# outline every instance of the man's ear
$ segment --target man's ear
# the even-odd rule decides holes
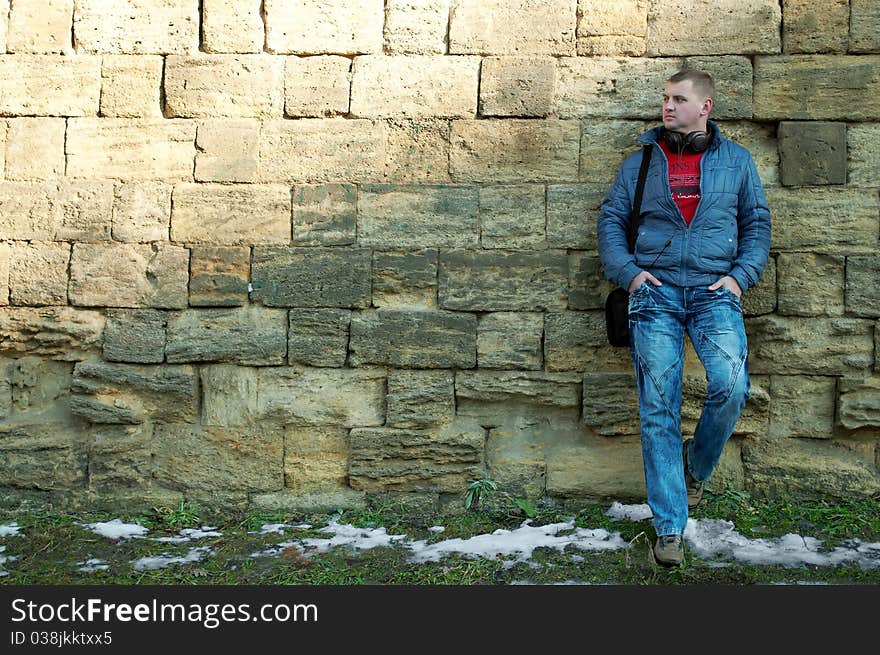
[[[711,97],[704,99],[703,105],[701,109],[701,115],[708,115],[711,111],[714,106],[714,101]]]

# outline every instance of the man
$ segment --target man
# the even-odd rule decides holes
[[[695,70],[681,70],[664,84],[662,124],[637,138],[653,148],[641,208],[641,221],[633,254],[628,250],[627,231],[643,151],[627,157],[601,206],[598,226],[599,254],[606,276],[629,291],[629,323],[631,350],[638,385],[641,438],[647,494],[657,538],[653,550],[657,562],[671,567],[684,562],[683,534],[689,511],[701,500],[703,484],[713,472],[749,396],[746,340],[740,295],[757,283],[768,258],[770,241],[770,214],[753,159],[746,149],[723,137],[709,115],[714,105],[714,82],[709,74]],[[681,402],[685,331],[689,336],[706,372],[708,389],[693,438],[682,443]]]

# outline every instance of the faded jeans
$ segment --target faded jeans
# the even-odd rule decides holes
[[[707,481],[717,463],[749,396],[749,379],[747,365],[747,345],[740,299],[724,287],[711,292],[706,286],[679,287],[666,283],[658,287],[647,281],[629,295],[629,322],[632,356],[638,384],[642,450],[648,501],[657,535],[682,534],[687,523],[688,509],[683,464],[681,418],[684,336],[686,330],[706,372],[707,390],[699,420],[688,453],[689,472],[696,481]]]

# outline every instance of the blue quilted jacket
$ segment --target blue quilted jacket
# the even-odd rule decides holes
[[[768,259],[771,236],[770,213],[754,162],[748,150],[722,136],[716,124],[710,120],[707,127],[715,134],[701,161],[701,198],[692,222],[688,227],[671,194],[668,178],[668,161],[658,142],[662,128],[656,127],[637,138],[642,144],[654,144],[641,207],[642,220],[633,254],[628,251],[627,230],[642,154],[641,149],[627,158],[619,169],[616,179],[602,203],[598,223],[599,253],[606,277],[626,289],[639,272],[646,269],[662,282],[684,287],[712,284],[724,275],[733,276],[744,291],[756,284]]]

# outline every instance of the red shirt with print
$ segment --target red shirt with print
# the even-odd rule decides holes
[[[703,153],[696,153],[687,148],[681,153],[671,150],[668,144],[661,139],[660,145],[666,155],[668,162],[668,178],[673,199],[680,210],[685,222],[689,226],[694,216],[701,197],[700,186],[700,163]]]

